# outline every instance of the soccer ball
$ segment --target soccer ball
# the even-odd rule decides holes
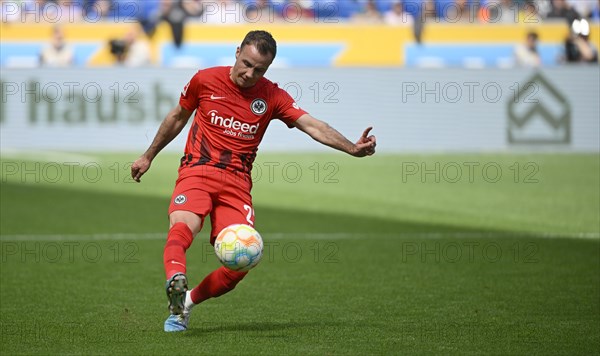
[[[261,259],[263,251],[263,242],[259,233],[252,226],[241,224],[234,224],[223,229],[218,235],[214,244],[215,253],[222,264],[226,267],[234,271],[248,271],[257,265]]]

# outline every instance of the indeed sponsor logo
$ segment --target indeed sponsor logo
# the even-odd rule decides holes
[[[217,110],[211,110],[209,113],[211,123],[226,128],[238,131],[244,133],[255,134],[257,131],[260,124],[251,125],[247,123],[240,122],[233,117],[226,118],[219,116]]]

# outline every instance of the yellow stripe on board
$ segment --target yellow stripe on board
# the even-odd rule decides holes
[[[331,24],[273,24],[218,26],[195,23],[188,23],[185,28],[184,41],[200,43],[230,43],[234,46],[240,43],[246,32],[259,28],[270,31],[279,43],[341,43],[345,48],[334,61],[335,66],[396,66],[404,64],[404,44],[415,43],[411,27],[393,27],[381,25]],[[546,24],[486,25],[427,23],[423,33],[423,41],[431,43],[454,43],[463,44],[523,43],[528,30],[534,29],[539,33],[541,43],[561,43],[568,34],[567,25],[560,23]],[[109,23],[75,23],[63,24],[67,41],[96,41],[106,44],[103,48],[93,55],[89,64],[97,66],[111,65],[114,61],[108,49],[108,40],[122,37],[136,24],[128,23]],[[0,24],[0,41],[49,41],[53,24],[9,24]],[[172,41],[170,29],[164,22],[157,29],[151,41],[154,59],[158,59],[158,50],[161,44]],[[600,24],[592,24],[591,29],[591,39],[598,46],[600,35]]]
[[[568,27],[564,24],[552,23],[554,24],[536,25],[529,26],[525,24],[517,25],[460,25],[434,24],[428,25],[425,29],[423,37],[423,42],[431,42],[442,43],[446,42],[459,43],[520,43],[524,42],[527,33],[531,30],[538,32],[540,42],[563,42],[569,32]],[[592,37],[598,36],[600,26],[595,26],[594,29],[596,33],[592,33]]]

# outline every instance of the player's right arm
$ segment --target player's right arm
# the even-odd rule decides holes
[[[131,176],[135,181],[140,182],[141,177],[150,167],[152,161],[165,146],[169,143],[180,133],[187,123],[193,112],[181,107],[179,104],[170,111],[162,122],[154,138],[152,143],[145,153],[140,156],[132,165],[131,170]]]

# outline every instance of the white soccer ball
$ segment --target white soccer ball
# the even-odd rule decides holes
[[[226,267],[234,271],[248,271],[257,265],[261,259],[264,247],[262,238],[258,232],[251,226],[242,224],[234,224],[223,229],[218,235],[214,244],[215,253],[222,264]]]

